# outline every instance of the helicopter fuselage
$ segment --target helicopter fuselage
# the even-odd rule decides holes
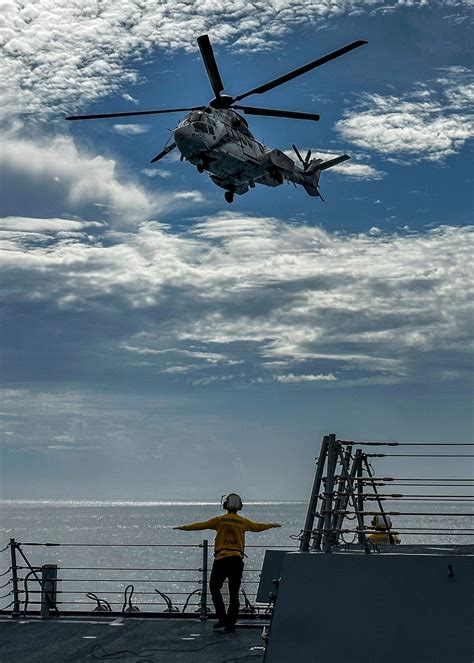
[[[242,194],[257,183],[269,186],[280,186],[286,179],[299,184],[304,184],[304,173],[291,158],[279,150],[271,150],[255,139],[248,127],[246,120],[233,109],[217,109],[209,106],[202,110],[191,112],[182,120],[174,131],[174,139],[183,159],[195,165],[200,172],[208,171],[213,182],[231,193]]]

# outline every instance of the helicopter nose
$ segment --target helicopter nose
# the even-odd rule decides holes
[[[182,155],[186,157],[197,154],[208,148],[205,135],[196,124],[200,123],[193,123],[178,127],[174,132],[174,140]]]

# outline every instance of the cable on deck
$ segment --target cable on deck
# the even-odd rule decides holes
[[[110,612],[112,611],[110,603],[106,599],[102,599],[98,597],[95,593],[89,592],[86,593],[86,597],[92,600],[96,601],[96,608],[94,608],[94,611],[103,612]]]

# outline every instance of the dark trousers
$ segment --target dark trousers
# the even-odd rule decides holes
[[[221,621],[233,625],[237,620],[239,609],[239,593],[244,565],[243,561],[238,555],[232,555],[214,561],[210,578],[210,591],[217,618]],[[221,590],[226,579],[228,580],[229,594],[229,606],[227,612],[222,597]]]

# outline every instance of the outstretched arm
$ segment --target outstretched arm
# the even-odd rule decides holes
[[[252,521],[247,519],[246,530],[252,532],[259,532],[264,531],[268,529],[281,527],[281,524],[273,523],[260,523]]]
[[[211,529],[217,529],[217,518],[213,518],[207,521],[199,522],[186,525],[179,526],[173,527],[173,529],[187,531],[191,531]]]

